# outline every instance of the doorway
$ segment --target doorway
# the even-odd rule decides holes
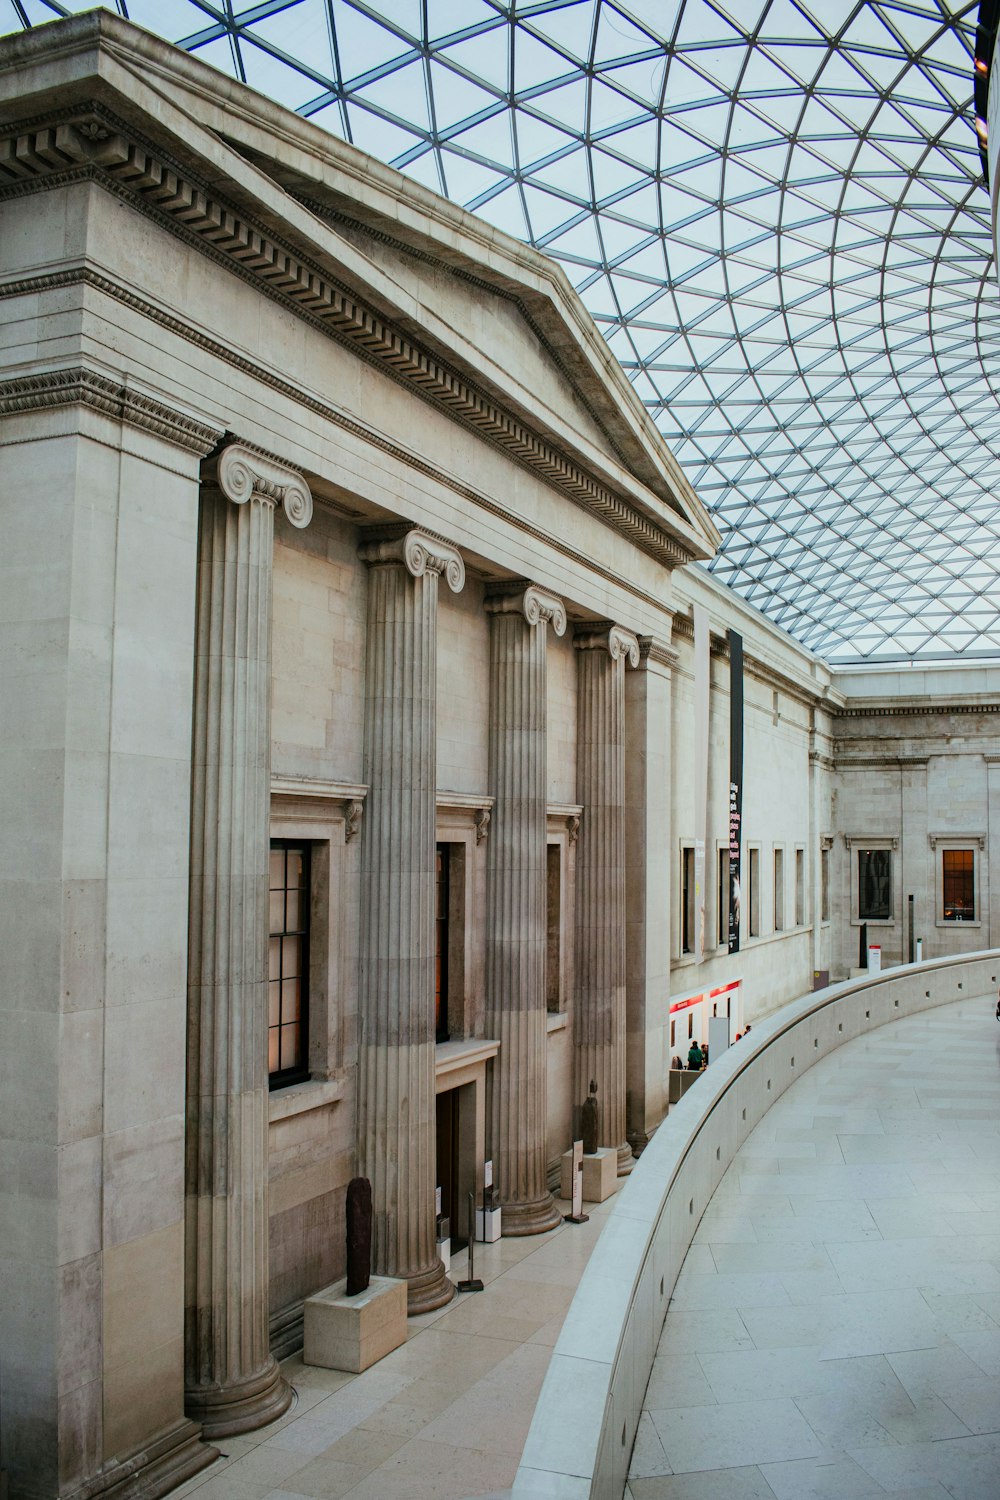
[[[437,1094],[436,1104],[436,1148],[437,1184],[441,1191],[441,1213],[450,1220],[451,1248],[453,1252],[464,1248],[468,1241],[470,1220],[468,1195],[475,1187],[475,1085],[467,1084]]]

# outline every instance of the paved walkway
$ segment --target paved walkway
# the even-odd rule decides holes
[[[305,1366],[297,1355],[284,1362],[283,1371],[298,1395],[294,1408],[276,1424],[220,1444],[226,1456],[173,1494],[203,1500],[456,1500],[510,1489],[541,1385],[569,1303],[613,1200],[589,1208],[589,1224],[561,1227],[544,1235],[476,1246],[475,1272],[485,1283],[484,1293],[460,1295],[443,1310],[410,1320],[408,1342],[360,1377]],[[451,1264],[454,1281],[467,1274],[465,1252]]]
[[[629,1478],[630,1500],[853,1500],[886,1494],[916,1500],[996,1500],[1000,1495],[1000,1034],[992,997],[968,1000],[881,1028],[818,1063],[781,1097],[739,1152],[704,1216],[676,1287],[646,1395]]]

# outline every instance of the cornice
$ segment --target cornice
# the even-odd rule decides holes
[[[819,686],[811,687],[781,672],[748,649],[744,640],[743,665],[745,674],[778,691],[808,706],[815,707],[829,707],[831,712],[837,712],[830,703],[825,688]],[[672,634],[674,639],[691,643],[694,638],[693,621],[688,615],[679,614],[674,617]],[[710,636],[710,651],[712,658],[724,662],[731,660],[728,639],[724,636],[711,631]]]
[[[977,703],[943,701],[927,699],[922,701],[895,702],[889,701],[875,705],[861,705],[833,710],[836,719],[913,715],[926,715],[948,713],[957,714],[966,713],[977,714],[1000,713],[1000,701]]]
[[[913,756],[885,753],[866,756],[836,757],[835,767],[838,771],[888,768],[895,769],[927,768],[929,755]]]
[[[899,837],[895,835],[873,834],[845,834],[841,835],[849,851],[855,847],[870,848],[880,848],[889,847],[896,851],[899,846]]]
[[[570,546],[564,538],[535,525],[522,515],[517,515],[492,498],[352,416],[329,405],[286,380],[273,369],[254,362],[199,329],[88,267],[75,267],[68,270],[0,284],[0,299],[83,285],[109,297],[152,322],[320,417],[336,428],[375,448],[491,515],[514,526],[537,541],[659,611],[663,609],[662,599],[642,589],[626,577],[602,566],[598,560]]]
[[[79,405],[130,426],[148,431],[202,458],[212,451],[222,435],[221,431],[174,410],[158,400],[83,367],[72,367],[0,381],[0,416],[10,416],[25,412]]]
[[[968,846],[974,844],[982,851],[986,846],[986,835],[980,832],[976,833],[948,832],[946,833],[928,833],[928,840],[931,848],[935,850],[940,846]]]
[[[370,310],[315,263],[254,224],[243,211],[225,205],[213,191],[101,105],[94,103],[49,116],[33,118],[7,127],[0,141],[0,201],[88,179],[110,190],[197,249],[354,352],[540,477],[668,568],[688,563],[696,554],[624,497],[615,493],[461,377]]]

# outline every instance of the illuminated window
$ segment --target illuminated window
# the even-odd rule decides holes
[[[975,921],[975,886],[974,853],[973,849],[943,849],[942,854],[942,891],[943,901],[942,916],[944,921]]]
[[[270,848],[268,1028],[268,1070],[271,1089],[308,1077],[308,958],[309,952],[310,846],[274,840]]]

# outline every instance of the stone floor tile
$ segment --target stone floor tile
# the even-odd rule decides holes
[[[987,1377],[956,1383],[948,1391],[946,1403],[971,1433],[975,1434],[1000,1433],[1000,1382]]]
[[[723,1405],[681,1408],[650,1413],[668,1461],[675,1473],[745,1466],[788,1459],[819,1456],[823,1446],[808,1423],[790,1399],[734,1401]]]
[[[695,1405],[708,1405],[714,1403],[717,1398],[706,1376],[702,1362],[696,1354],[674,1354],[663,1351],[663,1343],[654,1361],[643,1403],[644,1409],[648,1411]]]
[[[629,1478],[633,1500],[774,1500],[774,1492],[755,1465],[713,1471],[695,1472],[669,1477]]]
[[[762,1473],[777,1500],[835,1500],[869,1500],[869,1497],[884,1496],[886,1492],[870,1475],[850,1458],[843,1457],[797,1460],[760,1466]]]
[[[753,1341],[741,1314],[732,1308],[690,1311],[672,1304],[661,1338],[660,1348],[666,1353],[677,1354],[726,1349],[752,1348]]]

